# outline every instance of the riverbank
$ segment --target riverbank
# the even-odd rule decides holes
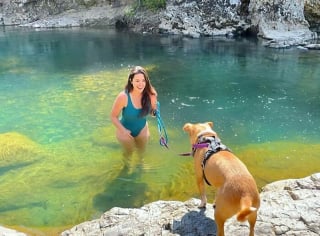
[[[175,201],[164,201],[160,200],[146,205],[140,208],[123,208],[115,207],[103,214],[100,218],[90,221],[84,222],[72,228],[61,233],[61,236],[73,236],[84,235],[88,236],[117,235],[181,235],[206,235],[215,233],[216,229],[213,216],[214,214],[214,209],[210,203],[204,211],[197,208],[200,200],[193,198],[185,202]],[[320,220],[320,172],[307,177],[299,179],[290,179],[277,181],[267,185],[263,189],[260,194],[261,198],[261,204],[255,229],[256,235],[281,235],[285,236],[294,235],[315,236],[320,234],[320,227],[318,223]],[[227,235],[242,236],[248,232],[248,227],[247,223],[239,223],[233,218],[227,222],[225,227]],[[24,236],[29,235],[24,233],[0,227],[0,235],[5,236]]]
[[[167,0],[165,8],[152,11],[137,5],[135,1],[127,0],[110,1],[106,2],[101,1],[78,3],[68,1],[52,4],[41,1],[26,1],[20,4],[4,1],[0,6],[0,17],[3,26],[12,25],[40,28],[109,26],[143,33],[177,34],[187,37],[257,37],[265,41],[265,46],[276,48],[288,48],[292,46],[303,45],[314,43],[318,37],[320,17],[320,3],[313,0],[297,1],[293,4],[291,0],[282,1],[276,4],[273,0],[263,1],[225,1],[222,6],[220,1],[189,1]]]
[[[205,210],[198,209],[199,199],[191,199],[185,202],[171,201],[158,201],[144,206],[138,209],[132,209],[114,208],[104,214],[98,219],[80,224],[62,233],[62,236],[90,235],[94,236],[113,235],[184,235],[210,235],[216,232],[213,216],[214,212],[214,208],[209,204]],[[320,172],[301,179],[291,179],[274,182],[264,187],[261,193],[261,204],[255,229],[256,235],[281,235],[285,236],[294,235],[315,236],[320,234]],[[233,218],[225,224],[226,235],[241,236],[248,234],[248,227],[247,223],[239,223]]]

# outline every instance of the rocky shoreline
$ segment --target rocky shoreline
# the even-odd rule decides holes
[[[116,207],[105,213],[98,219],[80,224],[62,233],[61,236],[90,235],[94,236],[117,235],[133,235],[165,235],[169,236],[178,235],[189,236],[212,235],[216,233],[216,229],[213,216],[214,212],[212,205],[208,205],[205,210],[197,209],[200,199],[191,199],[185,202],[171,201],[159,201],[148,204],[138,209],[125,209]],[[255,235],[266,235],[270,236],[275,235],[290,236],[294,235],[315,236],[320,234],[320,173],[316,173],[308,177],[300,179],[294,179],[278,181],[265,186],[261,194],[261,204],[255,229]],[[239,223],[233,218],[225,224],[226,235],[239,236],[247,235],[249,230],[247,223]]]
[[[82,223],[72,228],[61,233],[61,236],[117,236],[124,235],[128,236],[145,235],[151,236],[158,235],[166,236],[181,235],[185,236],[206,235],[214,235],[216,231],[213,215],[214,215],[214,209],[210,203],[205,210],[201,210],[197,207],[200,201],[199,199],[191,199],[185,202],[175,201],[157,201],[146,205],[140,208],[123,208],[115,207],[103,214],[100,218]],[[300,235],[307,236],[315,236],[320,235],[320,172],[304,178],[282,180],[266,185],[260,194],[261,198],[261,204],[255,229],[255,234],[273,236],[279,235],[286,236]],[[248,227],[247,223],[239,223],[233,217],[225,224],[226,235],[241,236],[248,234]],[[26,234],[12,230],[0,227],[0,236],[26,236]]]
[[[160,9],[156,11],[150,11],[138,6],[136,0],[100,0],[70,1],[72,0],[50,2],[43,0],[20,0],[14,1],[0,0],[0,22],[3,26],[14,25],[22,27],[47,28],[66,27],[82,27],[109,26],[143,33],[176,34],[186,37],[213,37],[217,36],[230,37],[257,37],[262,40],[265,46],[276,48],[288,48],[294,46],[301,46],[307,49],[319,49],[319,46],[309,47],[305,45],[316,44],[320,30],[320,2],[316,0],[288,0],[280,1],[268,0],[264,1],[252,0],[248,1],[234,0],[225,1],[213,0],[167,0],[165,9]]]

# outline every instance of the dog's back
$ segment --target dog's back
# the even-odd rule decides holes
[[[215,186],[217,189],[215,203],[215,221],[217,225],[217,236],[224,236],[224,224],[227,219],[235,215],[239,221],[243,221],[248,220],[250,227],[250,236],[254,236],[254,228],[257,217],[257,211],[260,205],[260,201],[259,194],[256,183],[254,179],[243,162],[232,153],[225,145],[221,144],[216,132],[212,130],[213,126],[213,122],[192,124],[187,122],[182,129],[189,133],[190,142],[193,147],[194,164],[197,184],[200,192],[201,202],[200,207],[205,207],[207,200],[205,194],[204,180],[209,184]],[[204,148],[198,144],[204,142],[214,142]],[[211,148],[210,152],[207,151]]]
[[[254,179],[244,164],[233,153],[224,151],[213,155],[208,162],[204,170],[204,174],[207,178],[217,189],[215,204],[215,220],[218,226],[219,235],[225,235],[222,233],[224,226],[224,222],[229,218],[236,215],[238,221],[248,221],[250,225],[250,236],[254,236],[254,226],[257,218],[257,214],[260,204],[260,199],[258,190]]]
[[[227,204],[230,206],[230,217],[238,212],[237,220],[242,221],[246,220],[246,216],[259,208],[260,199],[259,198],[259,193],[254,179],[243,162],[232,153],[225,151],[221,151],[208,160],[204,170],[204,174],[212,185],[218,188],[219,193],[217,193],[216,203],[217,207],[222,200],[222,205]]]

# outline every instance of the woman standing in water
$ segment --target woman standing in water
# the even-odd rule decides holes
[[[124,91],[119,93],[115,100],[112,108],[110,117],[112,122],[116,128],[116,136],[124,151],[124,156],[127,158],[131,156],[136,147],[140,153],[143,153],[144,151],[150,135],[146,118],[148,114],[153,114],[157,107],[157,92],[151,84],[147,71],[142,66],[136,66],[131,69]]]

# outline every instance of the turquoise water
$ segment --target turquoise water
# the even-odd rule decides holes
[[[138,207],[149,202],[159,200],[185,200],[198,195],[193,174],[192,157],[181,157],[177,154],[190,151],[188,139],[181,126],[187,122],[212,121],[224,144],[231,148],[247,165],[261,187],[272,181],[285,178],[296,178],[311,174],[320,170],[319,143],[320,115],[320,52],[294,49],[278,50],[263,47],[258,40],[187,39],[175,36],[163,37],[147,35],[138,35],[106,29],[75,29],[39,30],[4,28],[0,32],[0,139],[0,224],[24,230],[36,235],[53,235],[75,224],[98,217],[103,212],[115,206],[126,207]],[[134,65],[142,65],[148,69],[152,82],[158,91],[162,117],[169,136],[169,150],[160,146],[155,119],[149,118],[149,124],[152,136],[146,153],[142,160],[138,155],[133,156],[130,171],[124,171],[120,148],[114,137],[114,129],[108,117],[114,98],[124,87],[129,68]],[[209,191],[208,195],[213,196],[215,192]]]

